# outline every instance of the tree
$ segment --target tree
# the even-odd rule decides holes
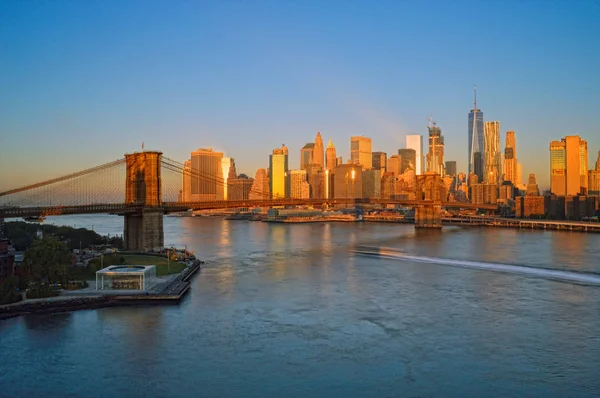
[[[39,282],[44,281],[65,283],[70,279],[71,273],[71,254],[68,248],[64,243],[53,237],[47,237],[47,238],[36,240],[24,254],[24,265],[29,275],[34,281]]]

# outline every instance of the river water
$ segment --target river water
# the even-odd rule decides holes
[[[193,280],[191,293],[177,306],[116,308],[14,318],[0,323],[0,396],[71,397],[289,397],[293,396],[388,397],[463,397],[470,396],[587,397],[600,396],[600,287],[516,274],[464,268],[431,262],[361,256],[351,251],[357,244],[398,248],[412,256],[528,266],[600,274],[600,235],[549,231],[447,227],[440,231],[415,231],[411,225],[365,223],[273,224],[202,217],[198,218],[165,218],[165,243],[189,248],[208,264]],[[99,233],[122,234],[122,218],[107,215],[54,218],[48,221],[95,229]]]

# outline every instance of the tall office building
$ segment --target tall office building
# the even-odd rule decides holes
[[[404,173],[407,169],[416,170],[416,151],[410,148],[398,149],[398,155],[400,156],[401,162],[400,169],[400,173]]]
[[[333,171],[332,185],[333,187],[333,198],[337,199],[348,198],[363,198],[362,187],[362,169],[355,164],[350,163],[348,164],[343,164],[336,167]]]
[[[375,170],[381,170],[385,172],[387,168],[386,160],[387,162],[387,154],[384,152],[373,152],[372,155],[372,168]]]
[[[222,164],[223,153],[213,151],[212,148],[201,148],[191,153],[191,167],[192,171],[191,186],[191,201],[223,200],[224,186],[224,182]]]
[[[446,161],[445,164],[445,174],[449,176],[456,176],[457,174],[457,165],[456,161]]]
[[[364,170],[368,170],[372,168],[372,143],[371,139],[363,136],[352,136],[351,139],[351,162],[354,164],[360,164]]]
[[[496,184],[500,185],[502,181],[502,170],[500,142],[500,121],[486,121],[484,125],[484,149],[483,158],[485,162],[484,167],[484,181],[491,184]]]
[[[478,175],[481,182],[483,178],[483,166],[485,162],[484,154],[482,153],[484,146],[484,137],[483,112],[477,108],[476,99],[476,86],[474,89],[474,107],[470,112],[468,116],[468,148],[469,164],[468,173],[474,173]]]
[[[528,183],[526,189],[526,195],[529,196],[539,196],[540,192],[537,184],[535,174],[529,174]]]
[[[519,189],[523,189],[523,185],[522,168],[522,164],[517,161],[515,184]]]
[[[595,170],[588,170],[588,195],[600,195],[600,152],[599,150],[597,160],[595,164]]]
[[[444,140],[440,129],[434,121],[432,124],[428,126],[429,134],[429,151],[427,155],[427,171],[434,172],[443,176],[444,174]]]
[[[587,141],[583,140],[580,140],[579,150],[580,158],[580,179],[581,193],[585,195],[588,194],[588,150]]]
[[[310,188],[309,184],[307,180],[307,170],[290,170],[290,198],[306,199],[310,198]]]
[[[516,185],[517,160],[516,144],[515,133],[514,131],[507,131],[506,136],[504,156],[504,181],[510,181],[514,185]]]
[[[250,199],[250,193],[252,189],[254,180],[243,173],[235,178],[230,178],[228,181],[228,189],[227,200],[235,201],[240,200],[245,200]]]
[[[271,198],[273,199],[288,198],[290,189],[289,180],[288,157],[288,151],[284,144],[281,148],[274,149],[269,159],[269,170],[270,174],[269,177]]]
[[[393,173],[396,177],[402,174],[401,167],[401,159],[400,155],[393,155],[387,159],[387,168],[386,166],[387,171]]]
[[[578,136],[567,136],[558,141],[550,141],[550,148],[551,188],[552,193],[559,196],[570,195],[586,194],[588,182],[587,174],[587,142]],[[584,171],[586,176],[585,181],[582,177]]]
[[[411,149],[415,151],[415,168],[414,168],[416,175],[420,175],[424,173],[424,167],[423,144],[423,135],[406,135],[405,146],[407,149]]]
[[[362,193],[364,198],[379,199],[381,198],[381,178],[384,170],[378,169],[373,169],[371,170],[366,170],[362,171]]]
[[[228,201],[228,183],[230,179],[236,179],[237,176],[234,159],[232,158],[222,158],[221,161],[222,166],[223,184],[223,199]]]
[[[321,132],[318,132],[315,139],[313,151],[313,164],[319,165],[321,169],[325,169],[324,151],[324,147],[322,137],[320,133]]]
[[[256,173],[251,189],[249,193],[249,199],[266,199],[270,198],[270,185],[268,176],[267,171],[263,168],[259,168]]]
[[[304,145],[305,146],[301,149],[300,158],[300,167],[302,170],[306,170],[309,166],[313,164],[314,143],[308,143]]]
[[[330,138],[329,142],[326,149],[326,169],[332,171],[337,165],[336,149],[332,141],[332,139]]]

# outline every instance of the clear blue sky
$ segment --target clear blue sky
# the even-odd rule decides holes
[[[394,153],[403,146],[405,134],[426,134],[427,117],[434,116],[446,138],[446,160],[458,160],[459,172],[467,169],[467,115],[472,106],[472,84],[478,85],[478,104],[487,120],[500,120],[503,144],[506,130],[516,130],[519,160],[523,165],[523,180],[534,171],[541,186],[548,186],[548,141],[577,133],[589,142],[591,165],[600,147],[600,128],[596,119],[600,106],[600,2],[596,1],[313,1],[160,1],[150,0],[90,1],[0,1],[0,189],[14,187],[111,161],[141,148],[162,150],[169,157],[183,161],[197,147],[214,147],[235,158],[239,171],[253,176],[257,167],[267,167],[270,151],[284,142],[290,149],[291,167],[298,168],[300,147],[320,130],[326,142],[332,137],[340,155],[348,159],[350,135],[365,135],[373,138],[373,149]]]

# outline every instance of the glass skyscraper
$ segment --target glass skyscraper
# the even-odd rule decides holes
[[[476,101],[476,92],[475,90],[474,103],[474,108],[469,112],[468,119],[468,147],[469,165],[468,170],[469,174],[474,173],[479,176],[479,181],[483,182],[483,171],[485,160],[483,152],[484,144],[484,129],[483,112],[477,108]],[[473,139],[474,135],[477,139]]]
[[[413,149],[415,152],[415,172],[417,176],[423,174],[424,170],[423,142],[423,135],[406,135],[405,147],[408,149]]]

